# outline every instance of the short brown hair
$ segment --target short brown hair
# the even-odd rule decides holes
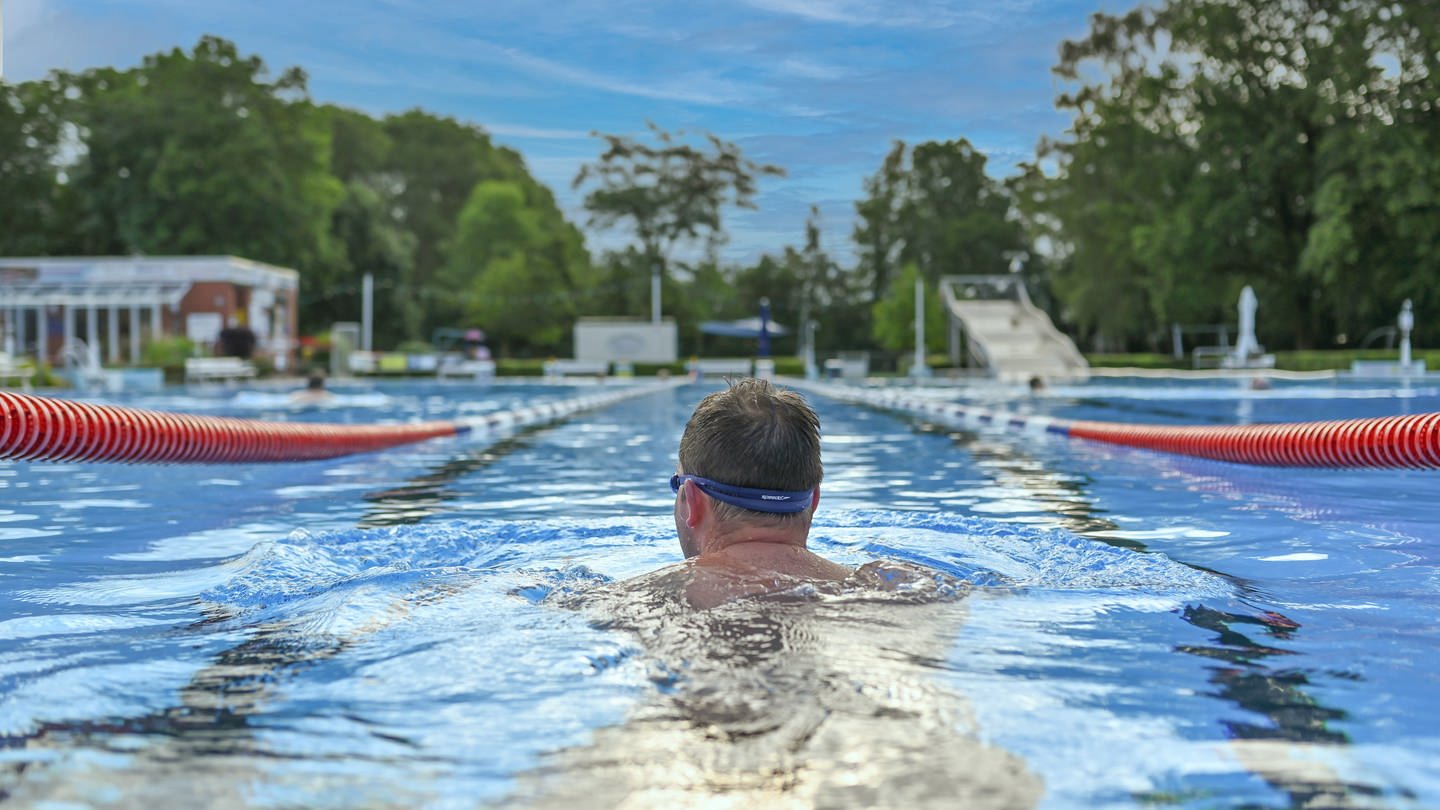
[[[799,393],[775,388],[770,382],[752,377],[733,381],[726,390],[710,394],[700,402],[687,423],[678,449],[681,471],[730,485],[786,491],[811,490],[822,481],[819,419]],[[752,518],[765,514],[716,502],[719,515],[730,517],[742,515]]]

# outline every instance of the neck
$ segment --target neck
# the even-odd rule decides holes
[[[827,561],[807,549],[805,529],[780,531],[751,528],[747,531],[743,529],[732,532],[718,543],[706,545],[695,562],[704,569],[712,571],[728,571],[733,575],[754,576],[763,574],[803,578],[809,580],[841,580],[853,573],[849,567]]]
[[[749,551],[786,548],[805,550],[809,525],[801,524],[782,527],[742,524],[717,527],[717,529],[702,545],[702,554],[721,553],[742,548]]]

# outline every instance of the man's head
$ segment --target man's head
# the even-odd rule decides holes
[[[767,381],[747,378],[732,383],[727,389],[705,397],[697,407],[686,426],[679,448],[679,472],[725,485],[778,493],[814,493],[823,478],[818,417],[798,393],[778,390]],[[761,511],[728,503],[707,493],[708,505],[718,525],[738,524],[800,529],[802,539],[813,512],[814,496],[809,497],[802,510],[787,512]],[[687,557],[700,551],[687,544],[686,527],[681,525],[681,541]],[[755,497],[769,499],[770,495],[759,493]],[[681,497],[694,497],[693,489]]]

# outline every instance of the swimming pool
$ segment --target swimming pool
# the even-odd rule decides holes
[[[295,807],[537,805],[657,805],[1166,807],[1439,806],[1440,562],[1435,472],[1261,469],[1068,440],[979,431],[812,396],[824,426],[826,481],[812,542],[821,553],[854,565],[880,556],[931,566],[974,586],[968,593],[891,603],[821,594],[761,612],[736,608],[678,617],[619,584],[678,561],[667,481],[684,418],[711,384],[670,388],[571,420],[485,439],[447,439],[330,461],[272,465],[0,464],[0,793],[18,805]],[[1220,424],[1375,416],[1440,410],[1440,386],[1433,382],[1276,383],[1273,388],[1110,380],[1032,395],[1002,386],[938,387],[915,393],[1021,412],[1113,421]],[[593,387],[408,383],[336,386],[336,401],[297,411],[282,394],[179,388],[119,404],[269,419],[354,422],[455,418],[573,396]]]

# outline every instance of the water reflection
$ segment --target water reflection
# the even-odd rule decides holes
[[[992,479],[993,489],[979,493],[1011,499],[1021,495],[1047,518],[1046,524],[1084,535],[1094,532],[1111,531],[1119,527],[1095,506],[1086,489],[1091,480],[1085,476],[1062,473],[1051,469],[1043,462],[1023,452],[1014,441],[969,430],[959,430],[922,421],[916,427],[921,433],[943,432],[949,440],[972,457],[979,469]],[[1123,539],[1109,538],[1105,543],[1143,551],[1143,544]],[[987,513],[987,516],[1002,520],[1007,518]]]
[[[301,641],[294,633],[278,627],[249,628],[250,638],[220,654],[179,691],[175,705],[143,715],[41,723],[31,732],[0,738],[0,749],[25,750],[24,759],[11,758],[0,779],[0,798],[23,805],[86,806],[173,806],[244,807],[246,782],[259,777],[258,763],[273,755],[260,742],[252,722],[262,713],[268,696],[297,672],[344,649],[340,642],[327,646]],[[33,766],[50,760],[43,751],[107,753],[110,761],[93,753],[77,758],[96,764],[55,770]]]
[[[1220,611],[1200,605],[1186,607],[1179,615],[1187,623],[1216,633],[1214,645],[1176,645],[1175,651],[1225,663],[1209,667],[1209,681],[1218,688],[1209,695],[1267,719],[1265,724],[1235,719],[1221,720],[1231,748],[1243,766],[1283,793],[1290,808],[1345,808],[1374,806],[1367,802],[1381,793],[1375,786],[1342,779],[1336,772],[1304,756],[1307,747],[1331,748],[1350,744],[1348,736],[1328,724],[1347,719],[1344,711],[1323,705],[1309,692],[1310,674],[1299,668],[1272,669],[1263,663],[1266,659],[1297,654],[1291,650],[1254,640],[1239,628],[1256,628],[1278,643],[1292,640],[1300,625],[1278,613],[1266,610],[1252,615]],[[1137,540],[1110,535],[1119,525],[1099,515],[1087,490],[1089,478],[1057,472],[1025,453],[1013,437],[995,437],[967,430],[951,430],[928,421],[911,420],[920,433],[947,431],[946,436],[975,459],[976,466],[992,477],[1002,496],[1013,502],[1019,493],[1054,516],[1056,525],[1098,541],[1143,552],[1147,547]],[[1221,572],[1214,572],[1242,586],[1246,584]]]
[[[1376,786],[1343,778],[1314,753],[1349,744],[1349,736],[1328,724],[1348,718],[1344,711],[1322,705],[1304,688],[1310,686],[1310,674],[1301,668],[1272,669],[1263,663],[1266,659],[1294,655],[1292,651],[1256,641],[1236,627],[1252,628],[1279,642],[1292,640],[1300,626],[1279,613],[1267,612],[1251,615],[1226,612],[1198,605],[1186,607],[1182,617],[1192,625],[1216,632],[1213,645],[1178,645],[1177,651],[1224,662],[1209,668],[1209,682],[1218,688],[1211,696],[1230,702],[1269,722],[1230,719],[1222,721],[1233,753],[1245,767],[1285,794],[1289,808],[1352,808],[1386,806],[1376,801],[1383,793]]]
[[[422,474],[394,487],[365,494],[363,498],[369,506],[357,525],[361,528],[414,524],[443,511],[446,503],[461,495],[449,487],[453,482],[484,468],[519,450],[531,448],[535,434],[545,426],[531,426],[518,430],[514,435],[451,459]]]
[[[242,627],[240,641],[217,653],[177,691],[174,705],[131,716],[40,723],[28,733],[0,736],[0,749],[27,752],[0,767],[0,799],[29,803],[72,803],[82,806],[250,806],[247,786],[261,780],[272,786],[290,782],[305,783],[316,764],[324,770],[323,757],[298,753],[295,758],[313,765],[297,771],[267,768],[267,764],[287,757],[271,738],[286,725],[270,704],[302,673],[337,657],[416,608],[454,593],[456,583],[420,582],[398,593],[391,582],[375,585],[380,601],[368,615],[367,625],[351,633],[331,634],[312,617]],[[455,496],[446,485],[530,445],[544,425],[535,425],[495,443],[447,461],[401,485],[366,495],[372,506],[358,523],[360,527],[415,523],[436,512]],[[407,741],[374,729],[362,729],[357,750],[346,752],[340,761],[352,764],[369,760],[374,767],[392,762],[386,755],[367,753],[363,738],[367,733],[391,745],[409,746]],[[91,752],[80,757],[82,763],[100,752],[124,759],[56,770],[36,765],[49,760],[43,751]],[[202,643],[230,632],[222,628],[233,618],[210,605],[205,618],[187,628]],[[417,806],[426,800],[424,787],[385,786],[389,806]],[[350,589],[334,593],[351,608],[372,595]],[[350,716],[344,722],[363,722]]]
[[[696,612],[683,599],[691,569],[681,564],[571,601],[604,627],[626,630],[638,637],[647,655],[654,690],[623,724],[598,730],[588,745],[552,753],[541,767],[523,775],[504,806],[559,807],[670,807],[679,806],[864,808],[875,807],[1030,807],[1040,800],[1042,784],[1021,759],[966,732],[975,727],[967,704],[933,678],[964,618],[964,604],[955,598],[888,595],[851,583],[832,593],[802,592],[734,602]]]

